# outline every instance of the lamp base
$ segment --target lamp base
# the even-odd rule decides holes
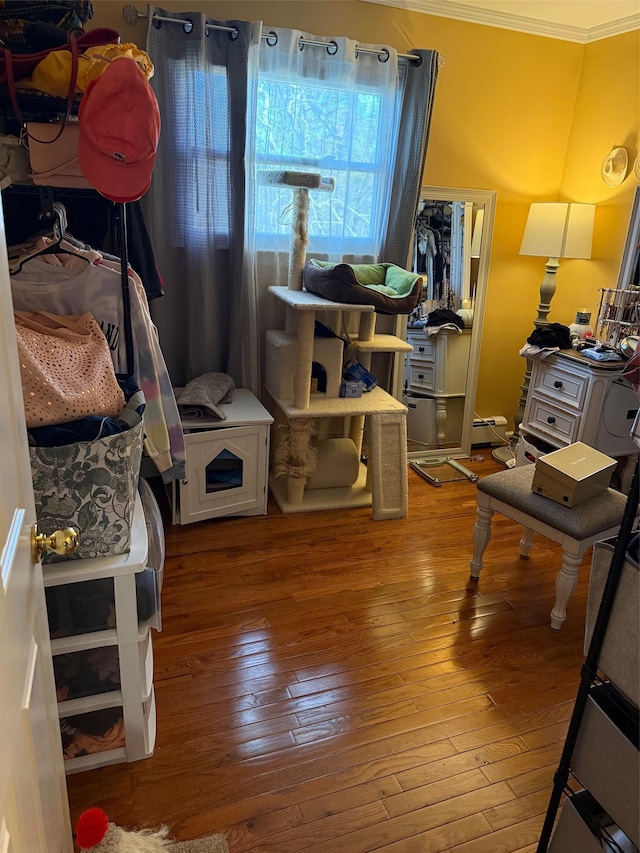
[[[513,467],[516,461],[515,448],[511,447],[511,442],[509,445],[501,447],[495,448],[492,451],[492,458],[496,461],[508,467]]]

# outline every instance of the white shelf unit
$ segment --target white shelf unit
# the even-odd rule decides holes
[[[317,315],[346,315],[335,319],[337,327],[349,328],[349,320],[357,318],[358,332],[353,341],[360,362],[368,369],[374,353],[404,353],[410,351],[410,345],[394,335],[375,335],[375,306],[333,302],[303,290],[299,291],[280,286],[272,286],[268,290],[286,305],[286,323],[285,334],[295,341],[295,363],[292,397],[283,399],[267,377],[266,386],[280,414],[280,420],[292,430],[292,422],[307,419],[342,419],[347,433],[360,454],[366,419],[368,430],[369,449],[367,465],[361,465],[359,476],[352,486],[300,490],[292,478],[270,477],[270,488],[283,512],[297,512],[365,506],[371,506],[374,520],[405,518],[408,510],[407,486],[406,407],[379,386],[357,398],[342,398],[321,393],[311,394],[315,323]]]
[[[223,405],[226,420],[211,417],[182,419],[187,455],[185,479],[171,484],[172,524],[185,524],[218,517],[265,515],[267,510],[270,427],[274,418],[248,389],[235,389],[232,402]]]
[[[79,696],[59,701],[59,717],[66,721],[65,728],[77,728],[81,733],[83,723],[90,726],[90,715],[113,710],[113,718],[122,717],[125,742],[110,748],[97,737],[95,743],[101,750],[66,758],[65,769],[68,774],[122,762],[130,762],[149,757],[153,752],[155,740],[155,705],[153,685],[153,653],[150,621],[139,622],[136,578],[142,578],[141,572],[156,585],[158,571],[148,565],[148,546],[147,523],[140,496],[137,496],[132,526],[130,552],[117,556],[50,563],[42,566],[47,597],[55,669],[63,656],[76,675],[75,685],[84,683]],[[91,692],[91,682],[82,653],[89,654],[116,648],[119,679],[113,682],[113,689]],[[99,603],[100,610],[91,626],[91,613],[78,608],[78,594]],[[110,592],[106,598],[94,597],[91,591],[96,583]],[[57,683],[59,698],[68,685]],[[79,625],[87,627],[86,631],[78,633]],[[104,619],[105,609],[109,609],[109,615]],[[159,608],[159,592],[155,604]]]

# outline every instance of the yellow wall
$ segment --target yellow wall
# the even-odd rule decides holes
[[[452,20],[356,0],[325,2],[265,2],[246,0],[174,0],[166,6],[173,11],[200,9],[211,19],[263,20],[266,25],[295,27],[320,36],[345,35],[363,42],[390,44],[402,52],[412,47],[437,49],[446,60],[438,79],[424,184],[497,190],[497,207],[487,298],[476,410],[482,416],[505,415],[510,423],[517,405],[525,363],[517,354],[533,327],[545,260],[517,254],[530,202],[564,200],[597,204],[593,260],[562,260],[549,320],[569,324],[578,309],[588,305],[595,317],[600,287],[614,287],[636,182],[631,173],[619,188],[607,188],[600,179],[600,164],[612,146],[627,146],[632,162],[639,148],[640,35],[638,31],[585,45]],[[128,26],[121,18],[122,3],[94,0],[94,26],[112,26],[121,32],[122,40],[145,45],[147,21]]]

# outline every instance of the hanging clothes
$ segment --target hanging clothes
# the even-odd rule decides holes
[[[106,258],[96,250],[84,250],[68,245],[75,255],[55,254],[33,258],[25,262],[21,271],[11,276],[12,293],[15,309],[24,311],[45,310],[59,314],[80,314],[91,311],[107,338],[116,373],[127,373],[120,261]],[[172,386],[158,339],[157,331],[151,319],[144,287],[138,275],[129,268],[129,286],[131,309],[131,326],[134,356],[133,371],[144,394],[146,405],[143,417],[145,429],[145,449],[154,462],[165,482],[185,478],[185,446],[181,423]],[[47,239],[42,237],[35,248],[46,247]]]
[[[79,241],[104,253],[110,253],[120,258],[121,254],[115,220],[116,205],[100,195],[68,188],[55,187],[55,199],[65,204],[68,231]],[[149,302],[164,295],[164,285],[157,268],[155,257],[143,214],[140,201],[127,203],[127,250],[129,264],[141,278]],[[33,225],[42,209],[39,195],[25,192],[25,188],[13,186],[3,190],[2,199],[7,241],[9,245],[26,242],[33,233]],[[3,154],[0,148],[0,161]]]

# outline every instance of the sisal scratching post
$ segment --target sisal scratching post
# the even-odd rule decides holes
[[[315,420],[311,418],[288,419],[288,424],[282,426],[284,436],[274,454],[274,473],[277,478],[287,478],[287,484],[288,500],[293,504],[300,504],[303,499],[306,481],[316,468],[316,451],[311,444],[311,440],[316,428]]]
[[[333,192],[335,185],[334,179],[323,179],[320,174],[291,171],[276,171],[270,172],[260,171],[257,176],[259,184],[292,188],[293,194],[292,206],[294,215],[292,223],[292,238],[289,258],[288,281],[288,289],[302,291],[303,272],[308,242],[308,228],[309,190],[317,190],[327,192]]]
[[[369,464],[367,472],[373,498],[373,520],[399,519],[408,516],[408,501],[406,412],[379,413],[369,416],[370,448]]]

